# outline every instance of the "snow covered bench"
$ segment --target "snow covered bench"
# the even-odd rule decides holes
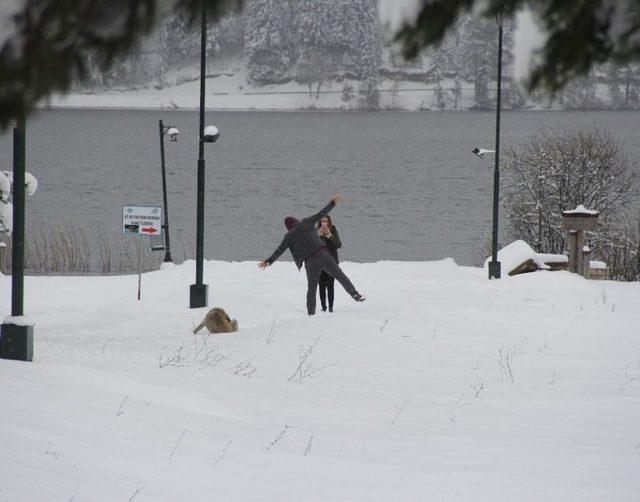
[[[517,240],[498,251],[498,261],[500,261],[502,271],[510,276],[541,270],[557,271],[558,270],[567,270],[569,259],[566,255],[560,254],[553,254],[537,253],[524,240]],[[589,278],[594,279],[606,279],[606,264],[603,262],[590,260]],[[488,267],[489,257],[485,262],[485,268]]]

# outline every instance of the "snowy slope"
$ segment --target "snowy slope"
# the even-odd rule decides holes
[[[262,272],[252,263],[205,262],[205,281],[211,285],[210,305],[223,306],[241,325],[237,334],[194,336],[191,331],[207,309],[187,309],[189,287],[195,274],[193,261],[142,276],[142,301],[136,301],[137,277],[26,277],[25,311],[35,325],[35,357],[32,363],[0,360],[0,398],[5,406],[0,418],[0,501],[64,501],[355,500],[533,500],[636,500],[640,491],[640,386],[640,284],[588,281],[566,272],[541,272],[488,282],[484,270],[444,262],[343,264],[343,268],[369,300],[361,305],[353,302],[338,288],[335,313],[307,317],[304,306],[305,278],[291,263],[278,263]],[[8,294],[11,278],[1,276],[2,287]],[[3,312],[9,312],[9,294],[3,295]]]

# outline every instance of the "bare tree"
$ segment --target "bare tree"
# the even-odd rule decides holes
[[[609,133],[595,129],[579,129],[575,130],[536,134],[521,153],[512,148],[507,154],[503,169],[507,183],[503,202],[510,224],[509,237],[523,240],[535,246],[538,252],[561,253],[565,251],[565,233],[561,228],[562,211],[572,209],[581,204],[587,208],[600,211],[600,230],[591,236],[590,243],[595,251],[609,232],[604,230],[618,227],[623,215],[623,207],[637,190],[636,179],[624,150]]]

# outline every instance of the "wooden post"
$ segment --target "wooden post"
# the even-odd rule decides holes
[[[575,249],[576,261],[576,274],[583,275],[584,264],[583,257],[583,252],[582,252],[585,242],[584,231],[578,230],[576,233],[576,245]]]
[[[576,254],[577,245],[576,247],[577,239],[577,231],[568,231],[569,243],[569,254],[568,271],[576,273],[577,269],[577,258]]]
[[[590,279],[590,247],[585,245],[582,249],[582,274],[586,279]]]
[[[584,231],[594,231],[597,227],[599,211],[589,210],[580,205],[572,210],[563,211],[562,218],[562,228],[568,231],[569,257],[568,270],[575,273],[588,277],[589,274],[590,262],[589,254],[585,258],[583,250],[585,246],[585,240]]]

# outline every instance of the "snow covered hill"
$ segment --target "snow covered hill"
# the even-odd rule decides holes
[[[0,360],[0,397],[5,411],[0,416],[0,501],[132,501],[415,500],[558,500],[636,501],[640,488],[640,391],[639,284],[589,281],[566,272],[539,272],[489,282],[483,269],[457,266],[451,259],[438,262],[343,263],[343,268],[369,300],[356,305],[341,289],[336,291],[336,313],[307,317],[304,304],[305,278],[291,263],[278,263],[262,272],[252,263],[205,262],[205,281],[211,285],[210,306],[222,306],[240,322],[240,332],[226,335],[191,334],[207,309],[191,310],[186,306],[196,264],[170,265],[142,276],[142,300],[136,301],[137,277],[26,277],[25,312],[35,326],[35,355],[33,363]],[[1,276],[3,291],[10,290],[10,277]],[[9,294],[3,295],[2,311],[9,312]]]

